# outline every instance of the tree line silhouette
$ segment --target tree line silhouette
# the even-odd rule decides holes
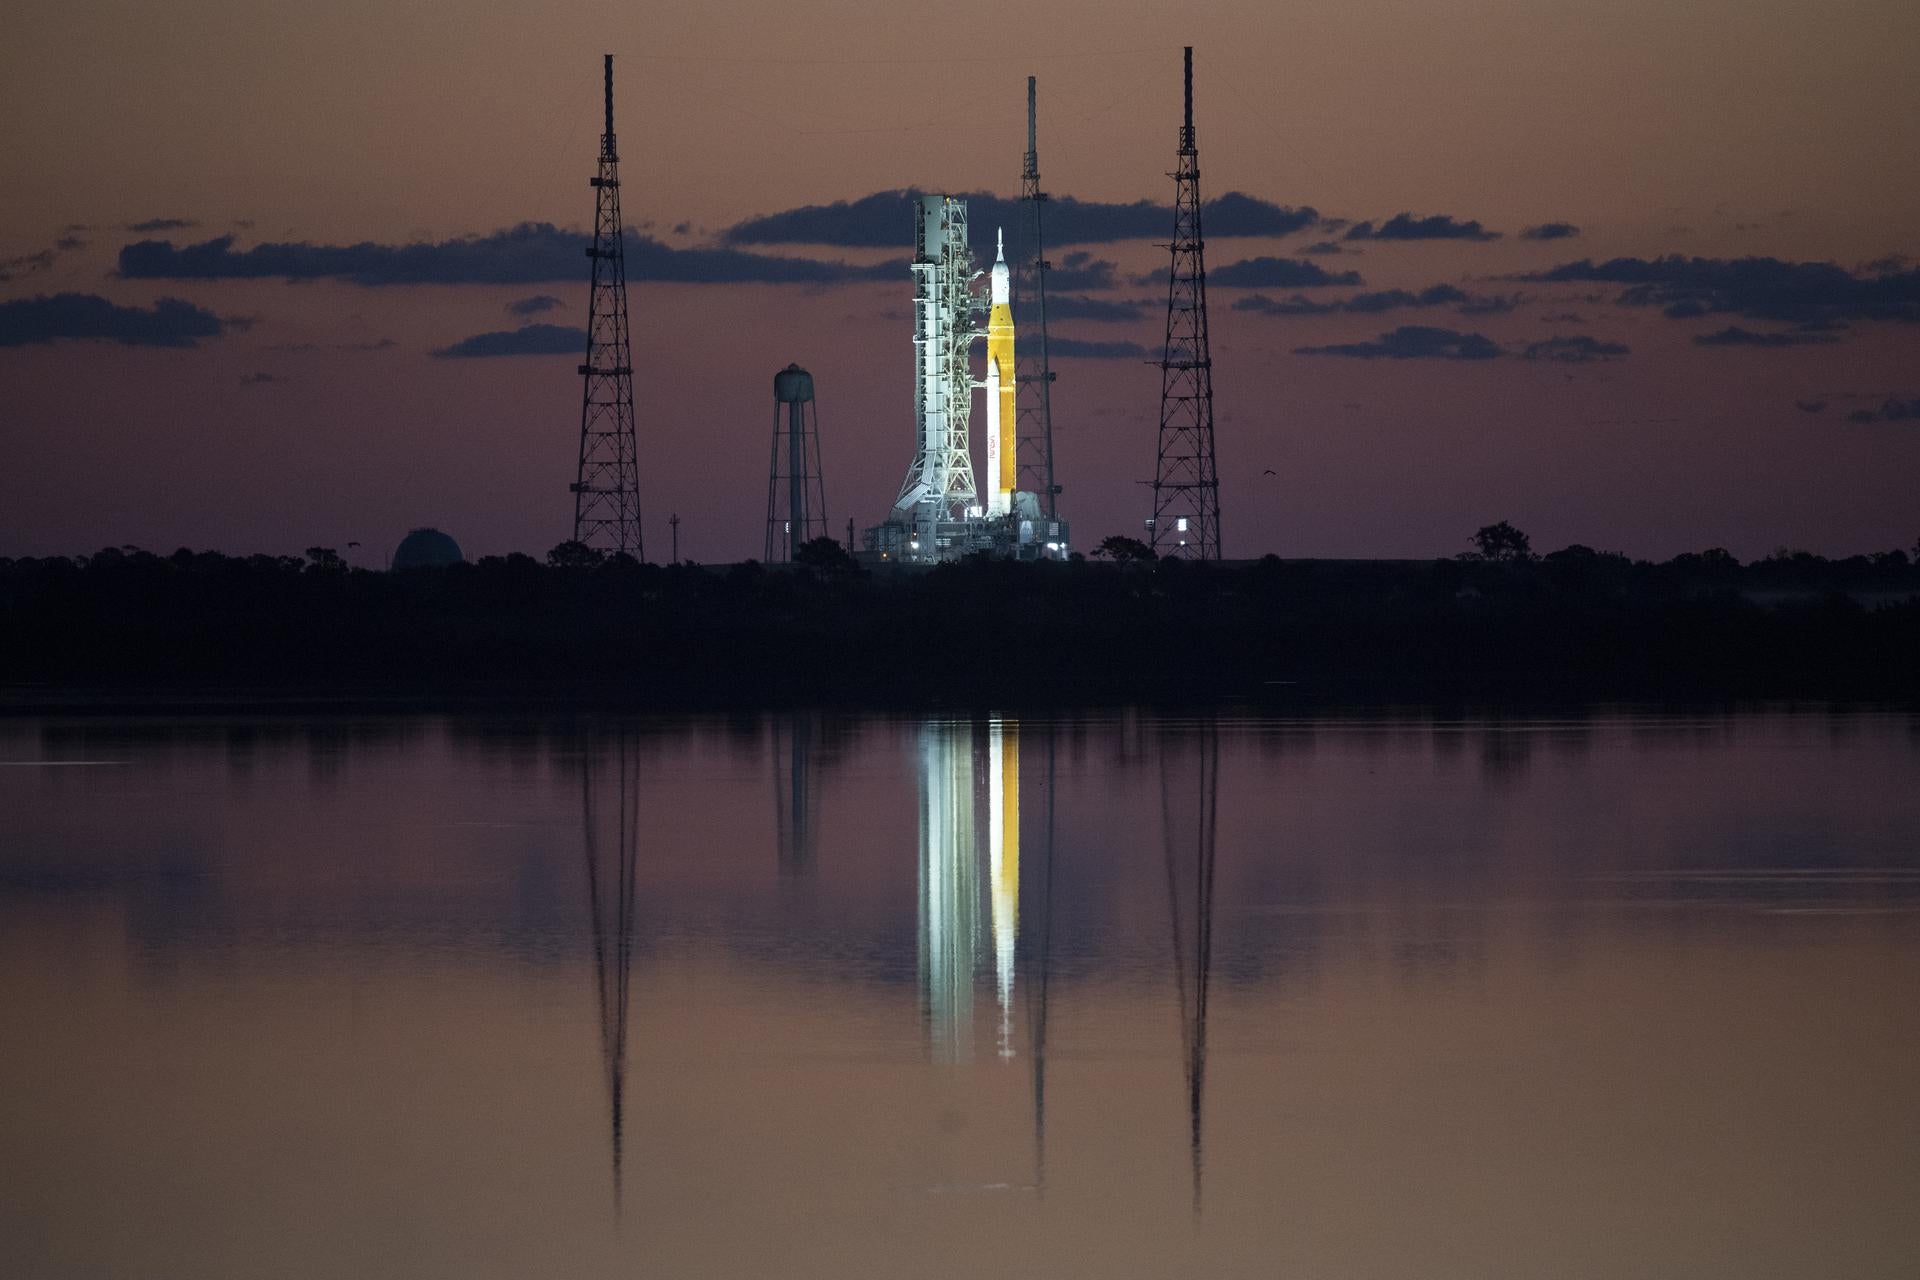
[[[646,564],[563,542],[542,562],[522,553],[436,568],[384,573],[352,568],[330,548],[301,557],[108,549],[87,557],[0,559],[0,679],[16,702],[40,689],[101,695],[148,690],[434,698],[599,698],[646,704],[1229,698],[1910,696],[1920,691],[1920,549],[1830,559],[1787,550],[1747,564],[1718,548],[1654,563],[1576,546],[1537,556],[1525,535],[1504,522],[1481,529],[1463,556],[1431,561],[1262,560],[1209,564],[1157,559],[1136,540],[1115,537],[1071,564],[973,559],[919,571],[863,570],[831,539],[804,545],[794,566]]]

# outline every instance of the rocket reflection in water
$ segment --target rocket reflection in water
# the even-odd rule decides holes
[[[1018,904],[1020,867],[1019,740],[1017,723],[993,720],[988,727],[988,835],[991,915],[990,919],[999,1010],[999,1055],[1004,1059],[1014,1056],[1011,1041],[1011,1009],[1018,924]]]
[[[997,1008],[996,1057],[1003,1063],[1016,1059],[1014,1024],[1022,881],[1021,731],[1017,721],[997,718],[975,722],[931,722],[922,729],[920,745],[920,860],[919,975],[929,1055],[936,1064],[957,1065],[971,1059],[975,1039],[974,1010],[976,974],[991,964]],[[1032,815],[1039,836],[1028,871],[1033,896],[1027,913],[1035,930],[1027,955],[1029,985],[1024,1008],[1032,1101],[1033,1177],[1029,1188],[1044,1194],[1046,1182],[1046,1061],[1052,937],[1054,826],[1054,736],[1047,729],[1028,756],[1041,777],[1040,805]]]
[[[998,1005],[997,1042],[1000,1057],[1014,1057],[1012,1026],[1020,873],[1019,729],[1017,723],[996,718],[982,723],[935,722],[923,728],[920,751],[919,964],[922,1001],[932,1058],[941,1063],[966,1062],[972,1055],[975,970],[990,951]],[[982,885],[981,862],[984,853],[986,876]]]

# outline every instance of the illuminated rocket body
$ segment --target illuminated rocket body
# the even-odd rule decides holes
[[[1010,513],[1016,480],[1017,463],[1015,438],[1016,412],[1015,332],[1010,299],[1010,273],[1004,257],[1004,233],[999,234],[997,257],[991,271],[990,313],[987,334],[986,398],[987,402],[987,515],[1001,517]]]

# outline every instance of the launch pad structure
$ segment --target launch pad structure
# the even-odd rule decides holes
[[[1050,407],[1051,370],[1047,368],[1037,166],[1034,141],[1034,92],[1030,78],[1028,147],[1023,174],[1023,199],[1032,200],[1032,264],[1027,272],[1039,301],[1038,361],[1023,365],[1017,354],[1013,280],[1001,228],[984,300],[976,290],[966,200],[950,195],[919,195],[914,203],[915,452],[887,521],[867,531],[862,559],[870,563],[932,564],[977,554],[1021,560],[1066,559],[1070,555],[1069,528],[1055,510]],[[971,447],[973,392],[985,391],[984,486],[976,478]],[[974,341],[986,338],[984,377],[974,377],[972,355]],[[1022,383],[1028,384],[1027,407],[1021,407]],[[987,313],[984,329],[974,319],[981,309]]]
[[[1005,228],[997,227],[995,261],[983,272],[973,256],[967,199],[949,194],[917,194],[913,200],[914,453],[886,520],[868,529],[856,558],[865,564],[931,565],[975,555],[1022,560],[1066,560],[1072,556],[1069,525],[1060,515],[1053,443],[1044,217],[1047,197],[1039,182],[1035,77],[1027,77],[1027,131],[1013,261],[1007,257]],[[1183,50],[1183,118],[1179,134],[1165,338],[1152,512],[1146,523],[1149,546],[1162,556],[1218,561],[1221,556],[1221,509],[1216,459],[1198,153],[1194,123],[1192,47]],[[576,478],[571,485],[574,541],[609,554],[643,557],[631,343],[613,99],[613,55],[603,57],[604,121],[595,177],[596,228],[586,252],[591,268]],[[763,557],[769,562],[789,561],[806,541],[828,537],[811,375],[795,363],[777,374]],[[980,472],[976,472],[972,431],[975,392],[985,392]],[[984,338],[984,356],[977,376],[973,345]]]

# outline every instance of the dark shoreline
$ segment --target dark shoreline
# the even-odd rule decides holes
[[[352,721],[423,718],[469,721],[598,723],[660,720],[677,723],[769,714],[907,720],[992,716],[1060,721],[1093,721],[1143,712],[1162,719],[1249,717],[1267,720],[1421,720],[1486,722],[1694,716],[1705,718],[1812,713],[1836,716],[1920,715],[1920,696],[1614,698],[1532,697],[1519,694],[1380,698],[1048,701],[976,699],[952,703],[841,700],[783,703],[606,700],[584,696],[523,697],[301,692],[247,693],[224,688],[126,691],[51,690],[27,692],[0,687],[0,721],[225,722],[259,720]]]
[[[965,562],[914,574],[865,573],[845,563],[809,568],[656,566],[618,560],[587,566],[545,566],[524,555],[399,574],[356,571],[288,558],[104,553],[82,561],[0,559],[0,714],[247,708],[694,710],[815,706],[907,711],[1165,705],[1308,711],[1398,704],[1553,707],[1625,702],[1695,707],[1789,700],[1905,702],[1920,698],[1920,571],[1900,553],[1835,561],[1797,555],[1741,565],[1720,553],[1652,564],[1578,549],[1516,560],[1073,563]]]

